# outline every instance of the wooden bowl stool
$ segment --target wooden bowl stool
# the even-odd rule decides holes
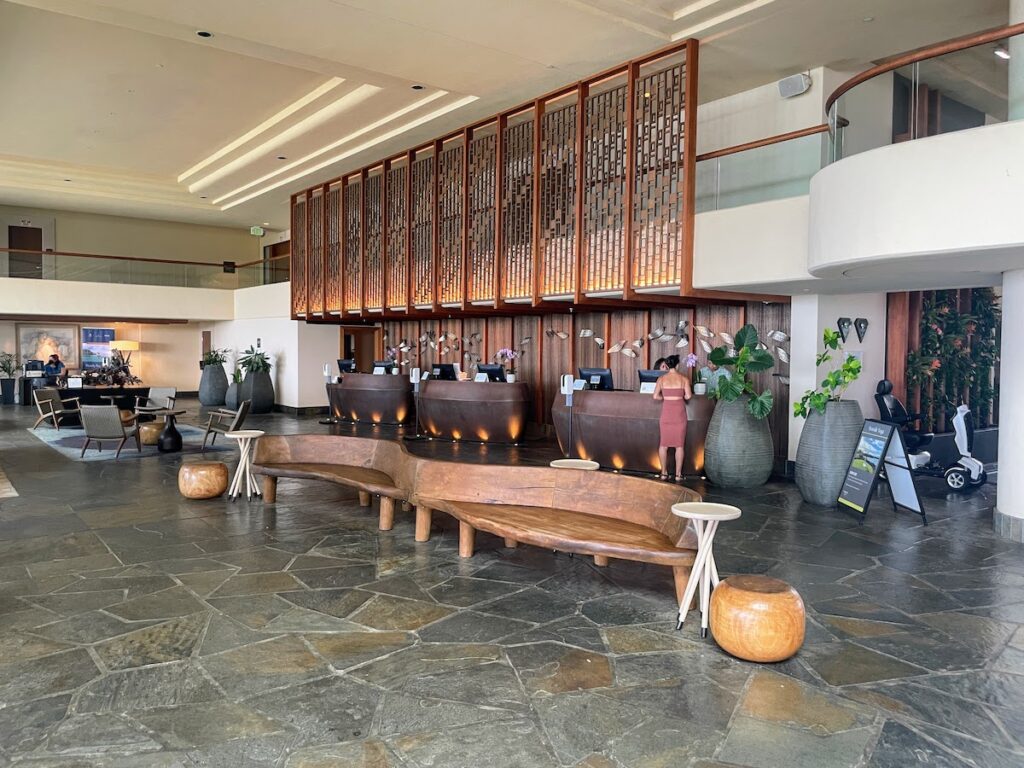
[[[805,608],[801,597],[792,586],[780,580],[760,575],[738,575],[722,580],[711,595],[710,626],[712,635],[719,646],[732,655],[752,662],[778,662],[792,657],[802,645],[805,634]]]
[[[178,483],[179,491],[184,497],[192,499],[208,499],[220,496],[228,489],[228,466],[222,462],[207,461],[184,463],[180,467],[178,475]]]

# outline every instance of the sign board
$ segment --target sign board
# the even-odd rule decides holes
[[[577,379],[573,381],[573,387],[572,387],[574,391],[581,391],[586,389],[586,381],[582,379]]]
[[[876,486],[880,480],[887,482],[891,491],[894,508],[902,507],[922,516],[926,525],[927,521],[915,484],[912,471],[900,431],[895,425],[875,420],[865,420],[860,437],[852,458],[837,503],[865,515]]]
[[[655,382],[644,382],[640,384],[640,393],[645,394],[653,394],[655,390],[656,384]]]
[[[385,375],[385,368],[382,366],[377,366],[373,368],[372,375]]]
[[[80,377],[68,377],[67,382],[67,389],[83,389],[83,379]]]
[[[477,373],[474,377],[474,382],[481,383],[487,383],[489,380],[487,373]]]

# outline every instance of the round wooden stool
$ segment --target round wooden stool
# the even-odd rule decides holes
[[[753,662],[777,662],[790,658],[802,645],[805,634],[805,608],[801,597],[793,587],[780,580],[761,575],[736,575],[721,581],[711,598],[711,632],[718,645],[733,656]]]
[[[158,422],[152,421],[139,424],[139,428],[140,440],[143,445],[156,445],[164,425]]]
[[[222,462],[193,462],[181,464],[178,475],[178,483],[179,491],[184,497],[192,499],[208,499],[218,497],[226,491],[228,486],[228,466]]]
[[[713,553],[713,541],[719,522],[737,519],[742,514],[740,509],[730,505],[702,502],[682,502],[673,505],[671,509],[674,515],[691,520],[697,533],[698,549],[679,609],[677,629],[681,629],[693,598],[699,585],[700,593],[699,607],[701,614],[701,638],[707,637],[709,604],[712,591],[718,586],[720,581]]]

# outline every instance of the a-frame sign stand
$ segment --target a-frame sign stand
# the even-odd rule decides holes
[[[871,498],[880,479],[888,484],[895,513],[901,507],[921,516],[924,525],[929,524],[917,490],[912,469],[901,433],[896,425],[869,419],[864,422],[857,447],[852,458],[837,502],[840,508],[852,509],[859,514],[859,522],[863,524]]]

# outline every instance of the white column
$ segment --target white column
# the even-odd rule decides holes
[[[999,535],[1024,543],[1024,394],[1020,384],[1024,379],[1024,351],[1019,342],[1024,329],[1024,269],[1003,274],[1002,303],[1002,336],[1000,367],[998,424],[999,428],[997,498],[994,524]]]
[[[800,294],[792,296],[789,353],[790,403],[785,405],[789,416],[789,431],[788,460],[795,461],[800,436],[805,420],[793,415],[792,402],[798,401],[803,395],[805,391],[816,386],[817,372],[815,366],[815,359],[820,345],[821,333],[819,326],[819,306],[821,298],[818,294]]]
[[[1009,120],[1024,119],[1024,35],[1019,35],[1010,38],[1008,47],[1010,52],[1008,89],[1009,97]],[[1009,7],[1009,24],[1024,22],[1024,0],[1010,0]]]

